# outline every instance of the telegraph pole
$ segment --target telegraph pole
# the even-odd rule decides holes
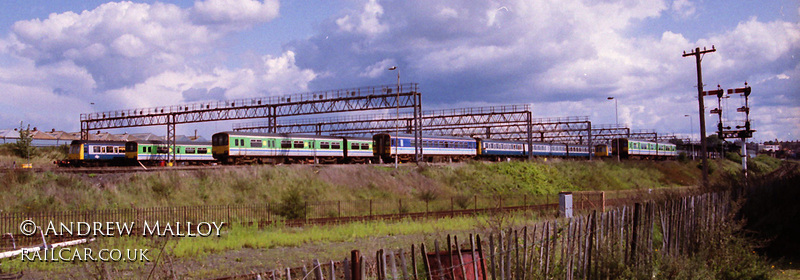
[[[706,133],[704,112],[702,72],[701,67],[702,55],[706,53],[715,52],[716,50],[712,44],[712,49],[708,50],[704,47],[702,52],[698,46],[693,52],[687,54],[684,50],[683,57],[695,56],[697,68],[698,91],[699,113],[701,143],[702,170],[702,186],[708,186],[708,169],[706,139]]]

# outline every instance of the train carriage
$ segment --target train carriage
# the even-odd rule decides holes
[[[421,146],[423,149],[423,161],[430,162],[453,161],[458,161],[470,158],[474,158],[477,154],[477,145],[475,139],[463,137],[437,136],[429,136],[423,135]],[[399,160],[405,162],[413,160],[416,152],[416,141],[414,135],[406,134],[400,134],[395,138],[393,134],[377,134],[373,136],[374,154],[385,162],[393,162],[396,155]]]
[[[156,165],[164,162],[168,162],[172,153],[170,145],[167,141],[129,141],[125,143],[126,156],[127,160],[136,161],[146,165]],[[216,161],[211,154],[211,142],[202,142],[183,141],[176,142],[175,159],[178,164],[209,164]]]
[[[496,140],[488,139],[476,139],[478,148],[477,152],[480,157],[498,160],[502,158],[521,157],[526,157],[528,154],[528,145],[525,143],[517,141]]]
[[[72,140],[67,158],[68,159],[57,162],[59,166],[119,166],[125,164],[125,141],[108,141],[86,140]]]
[[[330,136],[288,134],[234,132],[223,132],[212,135],[212,156],[224,163],[263,163],[320,162],[329,163],[358,162],[370,162],[373,156],[372,139],[364,138],[349,138]]]
[[[663,159],[676,157],[677,155],[676,145],[667,143],[660,143],[648,141],[620,138],[619,138],[617,139],[613,139],[611,144],[612,154],[616,155],[618,153],[623,158],[658,158]]]
[[[550,143],[550,151],[549,156],[564,157],[568,156],[567,144],[552,143],[551,145]]]
[[[610,157],[612,153],[610,148],[608,144],[599,144],[595,146],[595,152],[594,150],[595,156],[596,157]]]
[[[371,138],[351,137],[345,137],[345,142],[347,147],[344,151],[344,161],[348,163],[372,163],[374,158],[375,158],[373,145],[375,144]]]
[[[587,145],[568,145],[567,149],[568,151],[568,157],[588,158],[590,156],[591,150],[589,146]]]

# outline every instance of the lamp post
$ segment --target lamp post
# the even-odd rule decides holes
[[[615,104],[615,121],[617,126],[619,126],[618,117],[618,103],[616,98],[614,97],[609,97],[606,99],[610,100],[614,100]],[[618,162],[621,161],[620,156],[621,151],[620,148],[619,144],[620,140],[618,138],[616,143],[617,149],[617,156]]]
[[[397,70],[397,83],[396,116],[396,120],[395,143],[395,167],[396,170],[398,167],[398,147],[400,143],[398,138],[399,134],[399,120],[400,86],[400,72],[397,66],[393,66],[387,69],[393,71]]]
[[[690,143],[692,150],[692,160],[695,160],[695,155],[694,146],[692,142],[693,132],[693,125],[692,116],[687,114],[683,116],[685,117],[689,117],[690,121],[690,133],[691,131],[690,138]]]

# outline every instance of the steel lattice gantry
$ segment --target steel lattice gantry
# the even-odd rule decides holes
[[[410,122],[417,141],[421,141],[421,94],[416,83],[375,86],[314,92],[275,97],[243,99],[149,108],[112,111],[81,114],[81,138],[85,140],[91,130],[162,125],[167,125],[167,138],[172,148],[171,161],[175,161],[175,125],[180,124],[241,119],[266,118],[271,124],[276,124],[279,117],[386,109],[405,108],[413,108],[413,114]],[[416,153],[417,160],[422,158],[422,148],[418,147]]]
[[[525,128],[530,118],[530,113],[527,105],[510,105],[506,106],[467,108],[433,111],[427,111],[422,114],[422,131],[440,132],[455,127],[467,128],[472,127],[478,127],[485,131],[492,128],[510,125],[516,125]],[[397,127],[402,127],[406,133],[412,132],[413,116],[408,114],[404,114],[398,117],[393,115],[379,114],[381,115],[368,115],[350,116],[335,118],[321,118],[297,120],[286,123],[279,123],[276,127],[277,131],[284,133],[306,133],[340,135],[348,135],[369,134],[393,130]],[[239,131],[268,132],[274,127],[268,122],[257,122],[253,123],[234,124],[233,130]],[[449,134],[447,133],[434,133],[438,134]]]

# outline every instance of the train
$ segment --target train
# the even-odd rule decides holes
[[[525,141],[500,140],[464,137],[423,135],[419,144],[413,134],[376,133],[371,137],[351,137],[298,134],[264,133],[226,131],[213,134],[211,142],[176,142],[176,164],[270,164],[293,163],[369,163],[410,162],[415,160],[417,146],[423,147],[423,162],[456,162],[471,159],[494,160],[524,159],[530,156],[587,159],[591,156],[600,157],[609,157],[620,153],[620,157],[628,159],[669,159],[677,157],[676,145],[622,138],[614,139],[609,144],[589,145],[537,142],[530,145]],[[58,164],[64,166],[139,165],[158,165],[167,162],[172,152],[167,141],[94,141],[76,140],[71,143],[68,159]]]
[[[678,157],[677,145],[669,143],[664,143],[640,140],[621,138],[612,139],[611,144],[602,144],[595,146],[595,157],[606,157],[615,156],[619,153],[620,158],[629,159],[672,159]]]
[[[87,167],[145,165],[165,165],[169,160],[169,156],[172,152],[168,141],[112,141],[90,140],[73,140],[70,144],[67,159],[55,162],[58,166],[67,167]],[[184,142],[176,142],[176,156],[177,164],[210,164],[216,162],[211,153],[211,142],[198,142],[186,141]]]

